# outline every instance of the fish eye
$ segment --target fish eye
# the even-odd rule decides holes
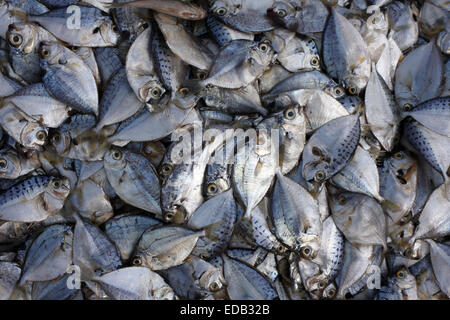
[[[122,159],[123,154],[122,153],[121,151],[116,149],[116,151],[115,149],[112,153],[112,157],[114,160],[118,160]]]
[[[280,244],[276,247],[276,251],[281,254],[285,253],[286,251],[284,246]]]
[[[319,64],[319,59],[316,57],[314,57],[310,60],[310,64],[313,66],[318,66]]]
[[[206,79],[206,73],[202,72],[200,72],[198,73],[198,77],[201,81],[202,80]]]
[[[209,288],[211,291],[215,291],[219,290],[221,286],[218,282],[219,281],[215,281],[211,283],[209,287]]]
[[[167,175],[171,172],[173,168],[172,165],[168,164],[164,164],[161,168],[161,173]]]
[[[227,12],[227,9],[223,7],[220,7],[222,8],[218,8],[216,11],[216,14],[220,16],[224,16]]]
[[[139,257],[134,257],[132,261],[132,263],[133,265],[138,266],[142,264],[142,259]]]
[[[185,87],[183,88],[181,88],[180,87],[179,92],[182,96],[186,96],[189,92],[189,89]]]
[[[339,87],[335,87],[333,90],[335,95],[337,96],[341,96],[343,94],[343,90]]]
[[[156,87],[154,87],[151,91],[151,95],[156,98],[159,98],[161,96],[162,92],[162,90],[160,88]]]
[[[407,257],[413,257],[413,250],[411,248],[407,248],[405,251],[404,255]]]
[[[330,289],[329,291],[328,289],[327,296],[329,298],[333,298],[336,294],[336,290],[334,289]]]
[[[164,219],[168,222],[172,221],[175,216],[176,215],[172,212],[166,212],[164,215]]]
[[[146,21],[145,23],[143,23],[141,27],[145,30],[146,29],[150,26],[149,25]]]
[[[398,277],[396,278],[403,279],[404,279],[406,275],[404,271],[403,270],[399,270],[396,275]]]
[[[325,172],[323,170],[319,170],[315,173],[314,178],[314,180],[317,182],[321,182],[325,180],[326,176]]]
[[[339,204],[341,205],[345,205],[347,201],[346,197],[343,195],[339,195],[338,199],[337,199]]]
[[[41,130],[36,133],[36,138],[40,141],[45,141],[46,137],[46,132],[43,130]]]
[[[396,153],[395,153],[393,157],[398,160],[402,160],[404,157],[402,152],[398,152]]]
[[[42,49],[41,52],[41,57],[44,59],[46,59],[50,56],[50,52],[46,49]]]
[[[307,258],[311,256],[312,251],[311,247],[307,246],[306,246],[301,249],[301,253],[303,257]]]
[[[267,44],[266,43],[262,43],[259,45],[259,49],[263,52],[266,52],[268,49],[269,48]]]
[[[56,187],[56,189],[61,187],[61,183],[60,179],[56,179],[54,180],[53,180],[52,184],[55,189]]]
[[[9,43],[14,47],[19,47],[22,43],[23,39],[21,35],[17,34],[11,34],[9,37]]]
[[[348,92],[352,95],[356,95],[357,91],[355,87],[351,86],[348,88]]]
[[[412,111],[413,108],[411,104],[407,103],[403,105],[403,109],[405,112],[409,112]]]
[[[313,148],[312,146],[312,154],[316,156],[322,156],[322,154],[319,148],[314,146]]]
[[[217,193],[218,189],[215,183],[212,183],[207,186],[207,191],[209,194],[213,194]]]
[[[0,161],[0,168],[3,169],[7,167],[7,160],[3,158],[1,158]]]
[[[204,259],[204,260],[209,258],[208,254],[206,253],[200,253],[199,257],[202,259]]]
[[[290,109],[285,110],[284,115],[285,118],[289,120],[293,120],[296,116],[295,110],[292,108],[288,108]]]
[[[284,18],[287,14],[286,10],[282,9],[278,9],[276,12],[279,17]]]
[[[324,281],[320,281],[318,286],[319,286],[320,289],[324,289],[326,286],[326,282]]]
[[[113,24],[112,27],[112,31],[116,33],[120,32],[119,31],[119,29],[117,25],[115,24]]]
[[[99,32],[100,30],[99,26],[98,28],[97,26],[93,31],[92,33],[95,34]]]
[[[52,138],[53,142],[57,144],[58,143],[61,141],[61,135],[59,133],[55,133]]]
[[[72,46],[69,48],[73,51],[75,51],[79,49],[80,48],[76,46]]]

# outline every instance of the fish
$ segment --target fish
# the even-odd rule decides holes
[[[199,238],[206,235],[205,230],[195,232],[182,227],[172,226],[166,226],[164,227],[147,229],[142,235],[136,248],[135,255],[132,259],[133,266],[144,266],[149,268],[154,271],[165,269],[179,265],[188,257],[194,248]]]
[[[302,156],[303,164],[301,171],[305,180],[309,182],[314,181],[320,183],[328,179],[341,170],[352,157],[358,143],[361,129],[358,115],[350,115],[337,118],[329,121],[317,129],[306,144],[305,149]],[[336,137],[327,133],[336,130],[338,127],[342,134]]]
[[[350,94],[355,95],[359,94],[366,86],[370,77],[371,65],[371,59],[366,44],[360,34],[350,22],[334,8],[331,8],[331,14],[325,27],[323,43],[323,60],[327,71],[333,78],[338,80],[340,84],[343,84]]]
[[[266,11],[273,5],[274,0],[264,0],[260,1],[252,0],[215,0],[209,8],[209,12],[216,18],[222,21],[232,28],[245,33],[258,33],[273,30],[277,25],[266,15]]]
[[[45,73],[42,79],[45,87],[55,98],[73,108],[82,112],[91,114],[98,115],[98,107],[99,109],[97,86],[94,76],[89,68],[80,57],[69,49],[56,42],[50,42],[48,43],[41,43],[40,50],[41,61],[40,64]]]
[[[142,8],[146,8],[169,15],[181,18],[187,20],[200,20],[205,19],[207,15],[206,11],[201,7],[195,4],[181,2],[176,0],[137,0],[124,3],[114,3],[109,6],[110,8],[133,7]]]
[[[141,209],[161,216],[162,212],[160,205],[160,200],[161,192],[158,181],[156,170],[153,166],[150,161],[143,156],[124,149],[113,147],[107,153],[104,160],[104,165],[107,177],[117,194],[125,201]]]
[[[311,33],[318,33],[324,31],[327,20],[330,13],[326,6],[322,1],[314,0],[309,0],[307,1],[295,1],[291,2],[285,1],[275,1],[272,7],[267,10],[267,15],[275,21],[290,30],[306,36]]]
[[[66,225],[60,225],[56,224],[48,227],[34,240],[27,253],[26,259],[23,266],[22,275],[19,284],[22,285],[27,281],[45,281],[52,280],[64,274],[67,268],[72,262],[72,251],[73,233],[70,227]]]
[[[73,46],[88,47],[96,47],[115,46],[119,39],[118,27],[114,24],[112,20],[108,15],[104,15],[101,10],[93,7],[83,6],[77,6],[80,19],[78,22],[73,18],[73,11],[66,8],[58,8],[39,15],[32,15],[28,17],[28,21],[36,22],[47,30],[60,40],[65,42]]]
[[[210,85],[217,86],[222,88],[235,89],[241,88],[247,86],[263,73],[268,66],[273,57],[274,53],[269,43],[263,40],[260,43],[249,40],[238,39],[231,42],[224,46],[216,56],[212,65],[209,71],[209,75],[206,79],[193,83],[188,83],[194,87],[197,86],[205,86]]]
[[[19,182],[7,190],[0,194],[0,206],[1,210],[0,217],[2,220],[22,222],[36,222],[44,220],[49,216],[57,214],[59,210],[63,207],[64,201],[67,197],[70,191],[70,186],[67,178],[61,178],[42,175],[37,175]]]

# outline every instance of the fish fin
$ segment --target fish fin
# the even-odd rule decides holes
[[[387,199],[384,199],[383,197],[383,201],[381,203],[382,208],[388,210],[393,211],[397,211],[401,210],[400,206],[399,206],[395,203]]]

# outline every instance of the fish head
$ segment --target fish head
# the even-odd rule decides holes
[[[41,67],[45,70],[47,66],[52,65],[60,64],[62,62],[64,53],[65,50],[69,50],[60,44],[56,42],[41,41],[39,50],[40,54],[41,62]]]
[[[279,125],[286,131],[284,132],[288,132],[290,131],[295,127],[301,126],[304,122],[303,107],[298,104],[294,104],[287,107],[283,110],[277,114],[277,118]]]
[[[347,215],[355,210],[359,204],[360,198],[349,192],[345,192],[330,185],[327,189],[329,196],[328,201],[332,210],[333,214],[339,215]]]
[[[302,177],[308,182],[312,182],[320,184],[327,180],[329,178],[329,164],[321,159],[314,155],[314,159],[310,161],[303,162]]]
[[[333,281],[332,283],[328,284],[324,290],[323,289],[322,298],[325,299],[333,299],[336,295],[338,290],[336,285]]]
[[[4,151],[0,152],[0,178],[13,179],[17,178],[20,174],[21,170],[21,165],[20,160],[16,153],[11,150],[7,150],[9,151]]]
[[[314,259],[317,255],[319,251],[320,247],[320,237],[316,235],[311,235],[307,234],[302,236],[299,240],[300,244],[299,251],[302,258],[310,260]]]
[[[47,137],[48,133],[48,129],[39,125],[38,123],[32,122],[27,122],[23,128],[20,134],[20,143],[25,147],[33,149],[37,149],[45,144]]]
[[[115,46],[118,42],[120,38],[120,31],[117,25],[115,24],[110,20],[106,20],[101,23],[99,27],[99,33],[101,37],[105,43],[111,46]]]
[[[395,274],[389,278],[388,282],[392,285],[400,290],[405,290],[414,288],[416,285],[416,279],[406,267],[402,267],[398,270],[397,270]]]
[[[71,191],[69,178],[52,177],[49,183],[43,196],[43,201],[45,205],[46,212],[50,214],[55,214],[63,207],[65,200]]]
[[[271,19],[287,28],[287,29],[295,31],[297,28],[298,22],[296,18],[296,14],[297,12],[295,4],[287,1],[276,1],[271,8],[267,9],[267,14]]]
[[[360,66],[353,70],[351,74],[344,79],[344,84],[347,89],[348,93],[351,95],[359,95],[361,91],[365,88],[368,82],[368,77],[364,76],[365,75],[360,75],[358,70],[362,66]]]
[[[220,18],[225,18],[231,15],[235,15],[240,9],[242,5],[242,1],[240,0],[216,0],[211,5],[209,10],[212,13],[216,16]]]
[[[8,30],[6,36],[9,44],[17,53],[22,54],[27,54],[34,53],[38,44],[38,36],[35,25],[28,23],[14,23],[8,26]]]
[[[116,170],[123,171],[127,164],[127,154],[126,150],[113,146],[105,155],[104,159],[105,167],[106,167],[111,170]]]
[[[211,268],[203,273],[198,280],[200,287],[210,292],[216,292],[222,289],[225,285],[225,279],[223,278],[222,271],[219,269],[215,268]]]
[[[407,184],[415,176],[417,169],[417,163],[415,159],[406,151],[398,151],[390,157],[386,159],[386,163],[387,167],[391,174],[397,177],[403,184]]]
[[[340,99],[345,97],[345,90],[343,87],[336,84],[332,84],[334,85],[330,85],[325,88],[325,91],[334,98],[336,99]],[[354,96],[349,96],[352,97]]]
[[[139,93],[139,98],[140,96],[141,101],[145,101],[147,103],[154,104],[158,102],[162,97],[166,91],[165,89],[162,85],[160,81],[155,79],[156,80],[151,80],[146,83],[140,88]]]
[[[324,292],[325,289],[327,288],[328,282],[324,273],[319,273],[321,274],[315,275],[308,279],[307,278],[306,285],[307,289],[310,295],[314,300],[318,300],[322,297],[325,297]]]
[[[180,224],[185,223],[187,215],[187,213],[185,209],[182,205],[173,205],[169,208],[163,208],[164,211],[163,216],[164,221],[168,222],[169,223],[176,223]]]
[[[231,187],[229,182],[228,180],[221,177],[218,177],[218,178],[207,180],[205,185],[205,189],[204,191],[207,198],[210,198],[227,190]]]
[[[273,60],[275,56],[275,54],[274,49],[273,49],[269,40],[263,40],[258,43],[254,43],[250,48],[250,54],[249,59],[250,59],[257,65],[263,66],[267,67]]]
[[[70,133],[66,131],[59,130],[53,134],[50,140],[51,146],[55,149],[58,154],[62,154],[66,152],[67,152],[70,147],[71,143],[71,140]]]

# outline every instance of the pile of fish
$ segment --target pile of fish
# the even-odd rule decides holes
[[[381,300],[450,299],[450,2],[442,0],[208,0],[83,0],[0,0],[0,299],[302,299],[370,299]]]

